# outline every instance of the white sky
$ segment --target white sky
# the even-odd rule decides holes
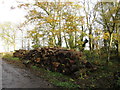
[[[26,13],[24,9],[21,9],[17,8],[18,2],[30,2],[34,0],[0,0],[0,23],[9,22],[11,22],[17,24],[21,23],[25,21],[25,17],[23,17],[27,14]],[[0,42],[0,52],[3,52],[4,50],[2,42]],[[72,2],[82,1],[80,0],[59,0],[63,2],[68,1],[74,1]],[[51,0],[41,0],[41,2],[48,1],[53,1]],[[93,2],[97,1],[98,0],[93,0]],[[110,1],[108,0],[102,0],[105,1]],[[12,6],[14,9],[11,9]],[[115,0],[111,0],[113,1]]]
[[[7,21],[15,23],[19,23],[24,21],[26,19],[24,17],[26,13],[25,12],[24,10],[17,8],[13,9],[9,9],[13,6],[13,7],[17,7],[18,4],[17,4],[16,0],[0,0],[0,23],[6,22]]]
[[[0,23],[9,22],[17,24],[21,23],[25,21],[25,17],[24,16],[26,15],[25,10],[17,8],[18,3],[16,1],[18,0],[0,0]],[[5,51],[3,45],[4,44],[1,40],[0,45],[0,52],[4,52]],[[11,9],[12,6],[16,8],[15,9]]]
[[[32,0],[0,0],[0,23],[9,22],[11,22],[17,24],[21,23],[25,21],[25,17],[23,17],[27,14],[26,13],[24,9],[17,8],[18,2],[25,2],[23,3],[28,2],[34,1]],[[0,52],[4,52],[4,50],[5,52],[4,47],[2,40],[0,43]],[[72,2],[76,1],[75,2],[80,1],[82,0],[59,0],[62,2],[70,1],[74,1]],[[41,2],[47,1],[51,2],[49,1],[54,1],[52,0],[41,0]],[[12,6],[14,9],[11,9]]]

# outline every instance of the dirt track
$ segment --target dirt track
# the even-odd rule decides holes
[[[4,61],[2,61],[2,88],[51,88],[55,87],[46,81],[38,77],[37,77],[29,71],[24,69],[18,68],[8,64]],[[0,60],[1,62],[1,58]]]

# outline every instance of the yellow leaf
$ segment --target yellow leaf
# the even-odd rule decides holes
[[[103,34],[103,39],[107,40],[109,37],[109,33],[107,32]]]

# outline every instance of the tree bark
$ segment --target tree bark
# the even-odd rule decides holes
[[[119,36],[118,41],[118,55],[120,58],[120,31],[118,35]]]
[[[109,42],[108,53],[108,55],[107,64],[110,60],[111,51],[112,45],[112,37],[113,37],[112,33],[110,33]]]
[[[91,39],[92,33],[92,27],[90,25],[89,32],[89,47],[91,52],[93,50],[92,45],[93,47],[92,43],[93,45],[92,41],[92,37]]]

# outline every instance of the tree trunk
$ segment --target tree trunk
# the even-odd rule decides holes
[[[104,47],[107,51],[107,40],[104,39]]]
[[[16,43],[14,43],[14,51],[16,48]]]
[[[120,34],[119,32],[118,44],[118,55],[120,58]]]
[[[58,46],[62,47],[60,46],[62,46],[62,42],[61,29],[61,18],[60,16],[59,19],[59,31],[58,42]],[[61,12],[61,11],[57,12],[61,17]],[[60,1],[59,0],[59,2],[60,2]]]
[[[21,29],[22,34],[22,50],[24,48],[24,44],[23,43],[24,43],[23,36],[23,31]]]
[[[109,63],[110,59],[111,52],[112,44],[112,37],[113,37],[112,33],[110,33],[109,42],[108,52],[108,56],[107,63]]]
[[[83,40],[83,36],[84,38],[83,33],[84,28],[82,24],[81,29],[82,27],[81,39],[82,42]]]
[[[27,50],[30,50],[30,40],[28,38],[28,43]]]
[[[77,48],[77,32],[75,30],[75,44],[74,48]]]
[[[92,34],[92,27],[90,25],[89,32],[89,47],[91,52],[93,50],[92,45],[93,47],[92,42],[92,36],[91,38]]]
[[[118,52],[120,58],[120,38],[119,36],[118,47]]]
[[[64,38],[66,45],[67,48],[69,48],[67,41],[67,39],[65,35],[65,31],[64,34]]]

